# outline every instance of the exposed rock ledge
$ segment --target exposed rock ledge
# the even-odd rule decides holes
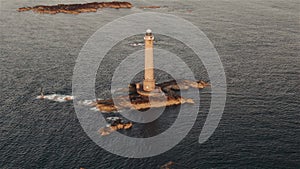
[[[112,124],[109,124],[105,127],[100,128],[98,132],[99,132],[99,134],[103,136],[108,135],[113,132],[119,130],[124,130],[131,129],[133,125],[133,123],[131,122],[124,122],[122,118],[116,117],[110,117],[106,119]]]
[[[36,6],[32,7],[23,7],[18,9],[19,12],[22,12],[31,10],[38,13],[54,14],[61,13],[73,14],[77,14],[85,12],[95,12],[100,8],[113,8],[117,9],[122,8],[131,8],[132,6],[132,4],[128,2],[122,2],[114,1],[112,2],[97,2],[81,4],[61,4],[49,6],[41,5]]]
[[[130,84],[128,88],[121,89],[117,91],[115,91],[121,94],[113,100],[114,99],[101,100],[97,100],[95,105],[97,109],[98,109],[102,112],[112,112],[124,109],[132,109],[141,110],[151,108],[155,108],[167,106],[178,105],[187,103],[192,104],[195,102],[189,98],[184,98],[177,94],[176,91],[184,90],[188,90],[190,87],[195,88],[202,89],[211,85],[208,83],[200,80],[195,82],[188,80],[183,80],[178,82],[174,81],[170,81],[162,83],[157,85],[161,90],[163,96],[152,96],[151,103],[148,96],[140,95],[137,91],[137,84]],[[130,102],[127,101],[129,92],[129,96]]]

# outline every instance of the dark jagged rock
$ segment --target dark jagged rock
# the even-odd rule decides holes
[[[126,130],[132,128],[133,124],[132,122],[124,122],[121,118],[117,118],[115,119],[112,117],[114,119],[108,120],[111,121],[111,124],[110,124],[105,127],[100,128],[98,132],[99,132],[99,134],[103,136],[108,135],[113,132],[119,130]]]
[[[73,14],[77,14],[85,12],[95,12],[100,8],[113,8],[117,9],[122,8],[131,8],[132,6],[132,4],[128,2],[122,2],[114,1],[112,2],[96,2],[81,4],[61,4],[49,6],[44,5],[40,5],[32,7],[23,7],[18,9],[19,12],[22,12],[31,10],[38,13],[54,14],[61,13]]]
[[[172,161],[170,161],[160,167],[160,169],[170,169],[170,167],[175,163]]]

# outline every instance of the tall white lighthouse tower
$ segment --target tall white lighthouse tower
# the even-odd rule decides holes
[[[153,91],[155,88],[154,70],[153,55],[153,44],[154,36],[152,35],[152,31],[149,29],[147,29],[144,39],[145,43],[145,66],[143,86],[143,90],[149,92]]]

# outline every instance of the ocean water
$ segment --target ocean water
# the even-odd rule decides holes
[[[130,1],[135,7],[131,9],[104,9],[94,13],[86,13],[77,15],[59,14],[55,15],[37,14],[30,11],[22,13],[16,11],[19,7],[43,4],[72,3],[83,3],[83,1],[13,1],[1,1],[1,44],[0,81],[1,85],[0,112],[0,168],[6,169],[49,168],[78,168],[83,167],[87,169],[100,168],[157,168],[170,161],[175,162],[172,168],[300,168],[300,65],[300,9],[300,3],[295,0],[268,0],[264,1],[254,0],[186,1]],[[198,144],[198,138],[209,108],[210,89],[200,91],[201,105],[196,123],[185,139],[172,149],[158,156],[141,159],[125,158],[111,154],[94,143],[86,134],[81,127],[71,102],[60,103],[47,100],[35,100],[42,86],[48,94],[55,93],[68,95],[72,94],[72,79],[73,69],[80,50],[92,34],[102,26],[120,17],[142,11],[149,11],[173,14],[190,21],[204,32],[214,45],[219,54],[225,70],[227,83],[227,97],[226,106],[220,124],[209,140],[202,144]],[[128,44],[141,42],[142,34],[121,41],[106,57],[104,66],[99,68],[95,87],[97,96],[105,98],[109,96],[109,86],[114,67],[131,51],[140,50],[143,46],[133,47]],[[156,45],[176,53],[186,59],[197,78],[208,80],[206,71],[200,61],[195,61],[192,53],[181,44],[166,37],[162,36],[156,38]],[[123,134],[133,135],[151,136],[163,131],[176,119],[176,108],[170,108],[155,122],[142,126],[138,126]],[[141,10],[137,6],[159,5],[165,8]],[[170,76],[157,71],[158,81],[163,81]],[[141,73],[136,79],[141,79]]]

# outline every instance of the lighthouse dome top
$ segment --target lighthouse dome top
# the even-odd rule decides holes
[[[152,31],[149,29],[147,29],[146,32],[146,36],[151,36],[152,38]]]

